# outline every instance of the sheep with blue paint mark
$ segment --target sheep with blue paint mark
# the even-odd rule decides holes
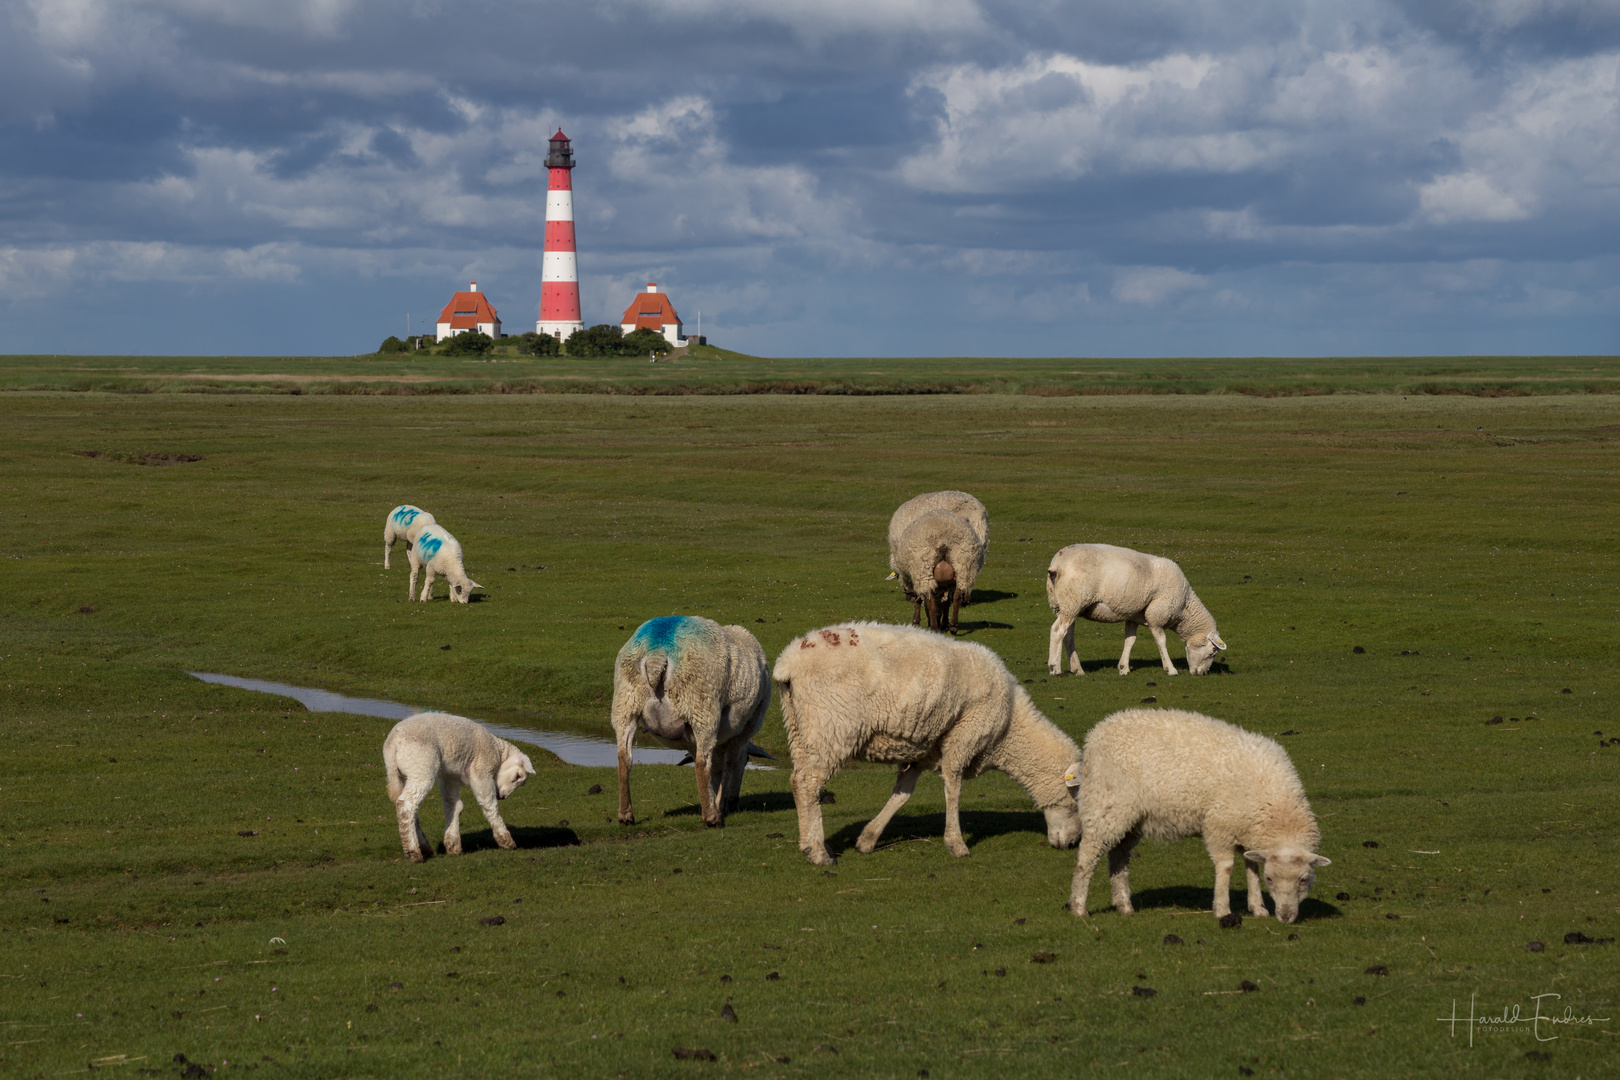
[[[385,519],[384,542],[384,569],[390,568],[391,552],[396,540],[404,540],[407,552],[413,547],[417,535],[425,528],[435,523],[433,515],[415,506],[404,504],[393,509]]]
[[[619,651],[616,661],[611,719],[617,741],[620,823],[635,823],[628,781],[636,733],[644,730],[666,746],[688,750],[693,755],[702,819],[707,826],[723,826],[725,814],[736,809],[753,736],[761,729],[770,701],[771,685],[764,649],[747,629],[693,616],[665,616],[644,622]]]
[[[423,587],[417,599],[423,602],[430,601],[436,575],[445,577],[450,587],[449,600],[459,603],[469,603],[472,589],[484,587],[467,577],[464,567],[463,549],[457,539],[440,525],[435,523],[417,533],[414,544],[407,551],[411,568],[408,597],[414,595],[418,569],[425,571]]]

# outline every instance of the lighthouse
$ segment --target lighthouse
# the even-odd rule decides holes
[[[570,141],[560,128],[549,140],[550,151],[546,159],[549,175],[542,271],[542,293],[536,332],[565,341],[574,331],[583,329],[579,296],[571,183],[572,157]]]

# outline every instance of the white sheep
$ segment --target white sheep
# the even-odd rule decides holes
[[[901,535],[917,518],[930,511],[945,510],[954,513],[968,522],[974,530],[986,554],[988,550],[988,515],[983,503],[968,493],[952,490],[945,490],[918,495],[900,506],[891,517],[888,532],[888,540],[890,555],[891,579],[898,576],[900,571],[897,557]]]
[[[1078,616],[1096,622],[1125,622],[1124,646],[1118,666],[1120,675],[1128,675],[1138,624],[1147,625],[1155,641],[1165,672],[1171,676],[1178,674],[1166,646],[1165,628],[1173,629],[1183,641],[1190,674],[1207,674],[1217,650],[1228,647],[1217,632],[1215,620],[1191,588],[1179,565],[1168,559],[1106,544],[1074,544],[1057,551],[1048,567],[1046,588],[1049,606],[1057,617],[1051,628],[1048,665],[1050,674],[1061,675],[1063,655],[1067,652],[1072,673],[1085,674],[1074,646],[1074,622]]]
[[[411,569],[407,597],[414,595],[418,569],[425,570],[422,590],[417,599],[423,602],[431,601],[435,575],[444,575],[450,587],[449,600],[460,603],[469,603],[472,589],[484,587],[468,577],[464,568],[463,551],[457,539],[440,525],[435,523],[417,533],[407,552]]]
[[[634,738],[643,730],[667,746],[688,750],[693,757],[702,819],[707,826],[723,826],[725,814],[736,810],[749,753],[753,736],[760,730],[769,706],[771,692],[765,653],[753,635],[742,626],[724,626],[703,617],[665,616],[643,623],[620,650],[616,659],[611,720],[616,735],[619,790],[619,822],[634,824],[629,783]]]
[[[1048,843],[1057,848],[1072,846],[1079,837],[1078,811],[1064,780],[1065,770],[1080,755],[1074,742],[1041,714],[999,658],[983,645],[960,642],[912,627],[856,622],[813,631],[789,643],[774,667],[793,764],[792,784],[798,815],[801,847],[814,865],[832,865],[836,860],[826,847],[820,799],[825,784],[851,759],[900,765],[892,796],[879,815],[866,826],[855,845],[862,853],[871,853],[888,821],[907,802],[923,769],[933,768],[942,774],[945,797],[945,846],[954,857],[969,855],[958,820],[961,782],[994,768],[1016,779],[1046,815]]]
[[[412,505],[404,504],[393,509],[385,519],[384,542],[384,568],[390,568],[391,551],[397,539],[403,539],[408,552],[412,547],[417,534],[423,529],[435,522],[433,515]]]
[[[404,853],[413,861],[421,862],[432,850],[420,823],[418,809],[436,781],[440,787],[446,822],[444,841],[446,854],[461,854],[459,819],[463,806],[460,794],[463,784],[469,787],[501,848],[512,849],[517,846],[500,814],[498,804],[536,772],[527,755],[470,719],[443,713],[418,713],[399,722],[388,734],[383,749],[388,794],[394,805]]]
[[[1314,881],[1315,869],[1331,861],[1315,853],[1320,839],[1317,824],[1287,753],[1274,741],[1205,715],[1182,710],[1134,708],[1111,714],[1092,728],[1085,741],[1082,761],[1067,779],[1078,786],[1082,838],[1071,893],[1071,911],[1084,918],[1090,881],[1101,854],[1107,852],[1113,905],[1122,914],[1130,914],[1129,858],[1140,837],[1168,840],[1201,835],[1216,869],[1212,912],[1219,918],[1230,914],[1229,884],[1237,850],[1242,852],[1246,870],[1249,912],[1259,918],[1267,915],[1256,867],[1261,865],[1281,923],[1293,923]]]
[[[922,608],[926,605],[930,630],[944,631],[948,617],[950,632],[957,631],[960,606],[971,601],[973,586],[984,559],[984,548],[977,533],[968,521],[950,511],[932,510],[916,518],[900,536],[894,558],[904,596],[914,604],[914,626],[919,622]]]

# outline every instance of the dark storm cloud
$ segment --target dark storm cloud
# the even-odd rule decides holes
[[[770,352],[965,351],[1072,352],[1076,325],[1100,351],[1415,350],[1454,335],[1457,350],[1563,335],[1543,348],[1583,349],[1613,339],[1620,160],[1620,4],[1587,0],[1353,0],[1338,2],[827,0],[812,7],[764,0],[609,0],[594,4],[339,0],[0,0],[0,296],[12,347],[30,347],[29,298],[68,287],[96,313],[83,326],[115,326],[162,281],[233,311],[232,325],[273,326],[266,348],[355,350],[387,332],[383,311],[430,309],[472,274],[500,297],[508,329],[522,330],[538,293],[546,137],[560,124],[575,139],[578,228],[587,319],[611,319],[642,280],[660,280],[737,346]],[[343,315],[277,322],[253,314],[273,286],[282,309],[340,291]],[[188,347],[156,323],[152,349]],[[894,312],[909,311],[917,325],[897,336]],[[88,328],[81,348],[109,347]]]

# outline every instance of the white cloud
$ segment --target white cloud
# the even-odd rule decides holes
[[[1210,280],[1205,276],[1187,272],[1173,267],[1150,266],[1124,269],[1118,272],[1112,292],[1114,298],[1123,303],[1157,305],[1188,291],[1204,288]]]
[[[1512,196],[1498,189],[1486,177],[1470,172],[1440,177],[1420,188],[1421,210],[1428,219],[1437,224],[1460,222],[1502,222],[1519,220],[1529,216],[1530,211]]]

